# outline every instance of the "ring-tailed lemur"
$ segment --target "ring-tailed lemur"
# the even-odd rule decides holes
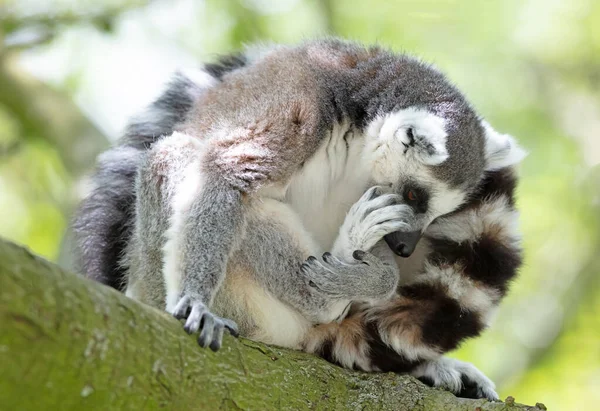
[[[409,372],[462,395],[497,398],[492,383],[472,365],[441,357],[465,339],[480,334],[520,265],[520,250],[513,196],[516,181],[511,167],[520,161],[524,153],[510,136],[499,134],[481,120],[462,95],[439,71],[409,56],[329,38],[292,47],[251,50],[242,55],[228,57],[190,75],[179,75],[141,117],[134,120],[120,144],[100,157],[93,191],[83,202],[74,223],[84,274],[184,319],[187,332],[200,330],[199,343],[218,350],[225,328],[264,342],[306,350],[351,369]]]

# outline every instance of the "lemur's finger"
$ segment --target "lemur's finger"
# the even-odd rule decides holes
[[[360,201],[367,201],[372,200],[377,197],[382,193],[383,188],[380,186],[373,186],[367,190],[359,200]]]
[[[399,221],[406,222],[407,228],[409,224],[405,221],[412,219],[412,211],[411,207],[405,204],[399,204],[395,205],[390,205],[383,207],[377,209],[368,214],[364,220],[369,226],[373,226],[388,221]]]
[[[224,331],[224,322],[221,320],[217,319],[214,327],[212,341],[211,341],[209,346],[212,351],[217,351],[221,348],[223,335]]]
[[[332,254],[328,252],[325,252],[322,256],[323,261],[329,264],[333,263],[334,262],[334,258]]]
[[[363,252],[363,255],[360,257],[364,264],[365,262],[372,266],[378,266],[382,264],[383,263],[381,259],[375,255],[369,252]]]
[[[337,267],[343,266],[347,265],[335,256],[328,252],[327,252],[323,254],[322,258],[324,262],[332,266]]]
[[[198,338],[198,342],[204,349],[209,345],[213,338],[214,327],[215,325],[215,320],[214,316],[210,313],[206,312],[203,318],[201,330],[200,334]]]
[[[231,335],[235,337],[239,337],[239,329],[237,323],[229,319],[222,319],[222,320],[226,329],[228,330]]]
[[[179,301],[173,311],[173,316],[178,319],[184,319],[188,317],[190,313],[190,298],[186,296],[183,296]]]
[[[377,257],[376,257],[369,253],[361,250],[355,250],[352,255],[354,259],[355,259],[363,263],[368,265],[376,260],[378,260]]]
[[[388,234],[399,231],[406,231],[409,226],[405,222],[401,221],[386,221],[386,222],[376,225],[370,228],[367,232],[368,236],[378,241]]]
[[[190,313],[184,326],[184,330],[189,334],[191,334],[198,331],[203,316],[207,310],[203,303],[194,304]]]
[[[377,197],[365,204],[366,210],[365,208],[365,213],[367,214],[387,206],[399,204],[401,201],[400,196],[396,194],[385,194]]]

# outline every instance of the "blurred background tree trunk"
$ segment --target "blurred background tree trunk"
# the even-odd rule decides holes
[[[2,152],[4,156],[14,155],[24,144],[35,144],[37,140],[42,140],[55,149],[72,183],[73,190],[66,196],[56,201],[58,207],[67,222],[70,218],[74,207],[79,198],[76,188],[80,187],[79,183],[95,162],[97,155],[109,146],[109,141],[81,112],[69,97],[21,71],[15,70],[14,60],[7,54],[0,53],[0,105],[23,126],[20,136],[11,142],[9,147]],[[61,266],[71,269],[75,268],[71,250],[71,232],[66,227],[57,261]]]
[[[95,163],[97,155],[110,146],[110,141],[90,120],[73,101],[71,96],[46,84],[19,68],[19,57],[22,52],[48,44],[66,27],[88,24],[108,33],[112,28],[115,19],[128,10],[149,2],[142,2],[133,2],[117,7],[100,8],[90,13],[81,13],[57,10],[54,14],[32,13],[24,17],[9,13],[0,13],[0,108],[18,124],[18,135],[12,137],[7,144],[0,143],[0,164],[15,156],[26,146],[39,145],[50,147],[56,154],[65,172],[69,187],[62,195],[50,198],[62,215],[65,223],[64,231],[56,260],[62,267],[74,269],[71,233],[68,224],[75,205],[86,191],[84,179]]]

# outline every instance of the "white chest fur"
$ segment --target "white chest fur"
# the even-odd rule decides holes
[[[286,193],[285,199],[299,215],[305,228],[312,234],[315,241],[324,251],[330,250],[337,236],[339,228],[343,222],[348,210],[360,197],[366,189],[370,178],[370,173],[365,165],[364,150],[364,137],[345,123],[336,125],[326,137],[318,150],[315,154],[292,179]]]

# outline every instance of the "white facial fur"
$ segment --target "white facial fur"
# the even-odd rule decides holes
[[[438,165],[445,161],[448,157],[446,146],[447,133],[445,129],[445,120],[423,109],[409,108],[391,113],[377,116],[371,123],[367,129],[367,138],[375,138],[383,148],[395,145],[401,147],[406,158],[413,158],[427,165]],[[412,127],[414,139],[412,148],[408,131]]]
[[[412,175],[417,176],[417,181],[421,181],[428,175],[427,166],[440,164],[449,156],[445,147],[447,133],[444,128],[444,119],[422,110],[410,108],[382,116],[378,116],[367,126],[365,153],[369,161],[373,179],[377,182],[395,183],[400,178],[407,179]],[[415,139],[414,145],[410,146],[410,139],[407,134],[408,128],[412,128]]]
[[[430,191],[430,195],[428,215],[430,218],[428,224],[435,218],[453,211],[457,209],[466,199],[466,193],[462,190],[454,188],[451,188],[446,184],[432,178],[433,181],[435,181],[433,189]]]
[[[404,182],[414,181],[429,192],[428,212],[423,215],[416,216],[414,230],[424,230],[429,223],[438,216],[453,211],[465,200],[465,193],[460,190],[451,188],[433,175],[431,168],[444,162],[448,157],[446,142],[445,120],[425,110],[410,108],[392,113],[376,117],[367,128],[366,135],[365,153],[369,160],[373,180],[379,184],[391,184],[395,186]],[[413,129],[414,141],[412,145],[407,132],[409,128]]]

